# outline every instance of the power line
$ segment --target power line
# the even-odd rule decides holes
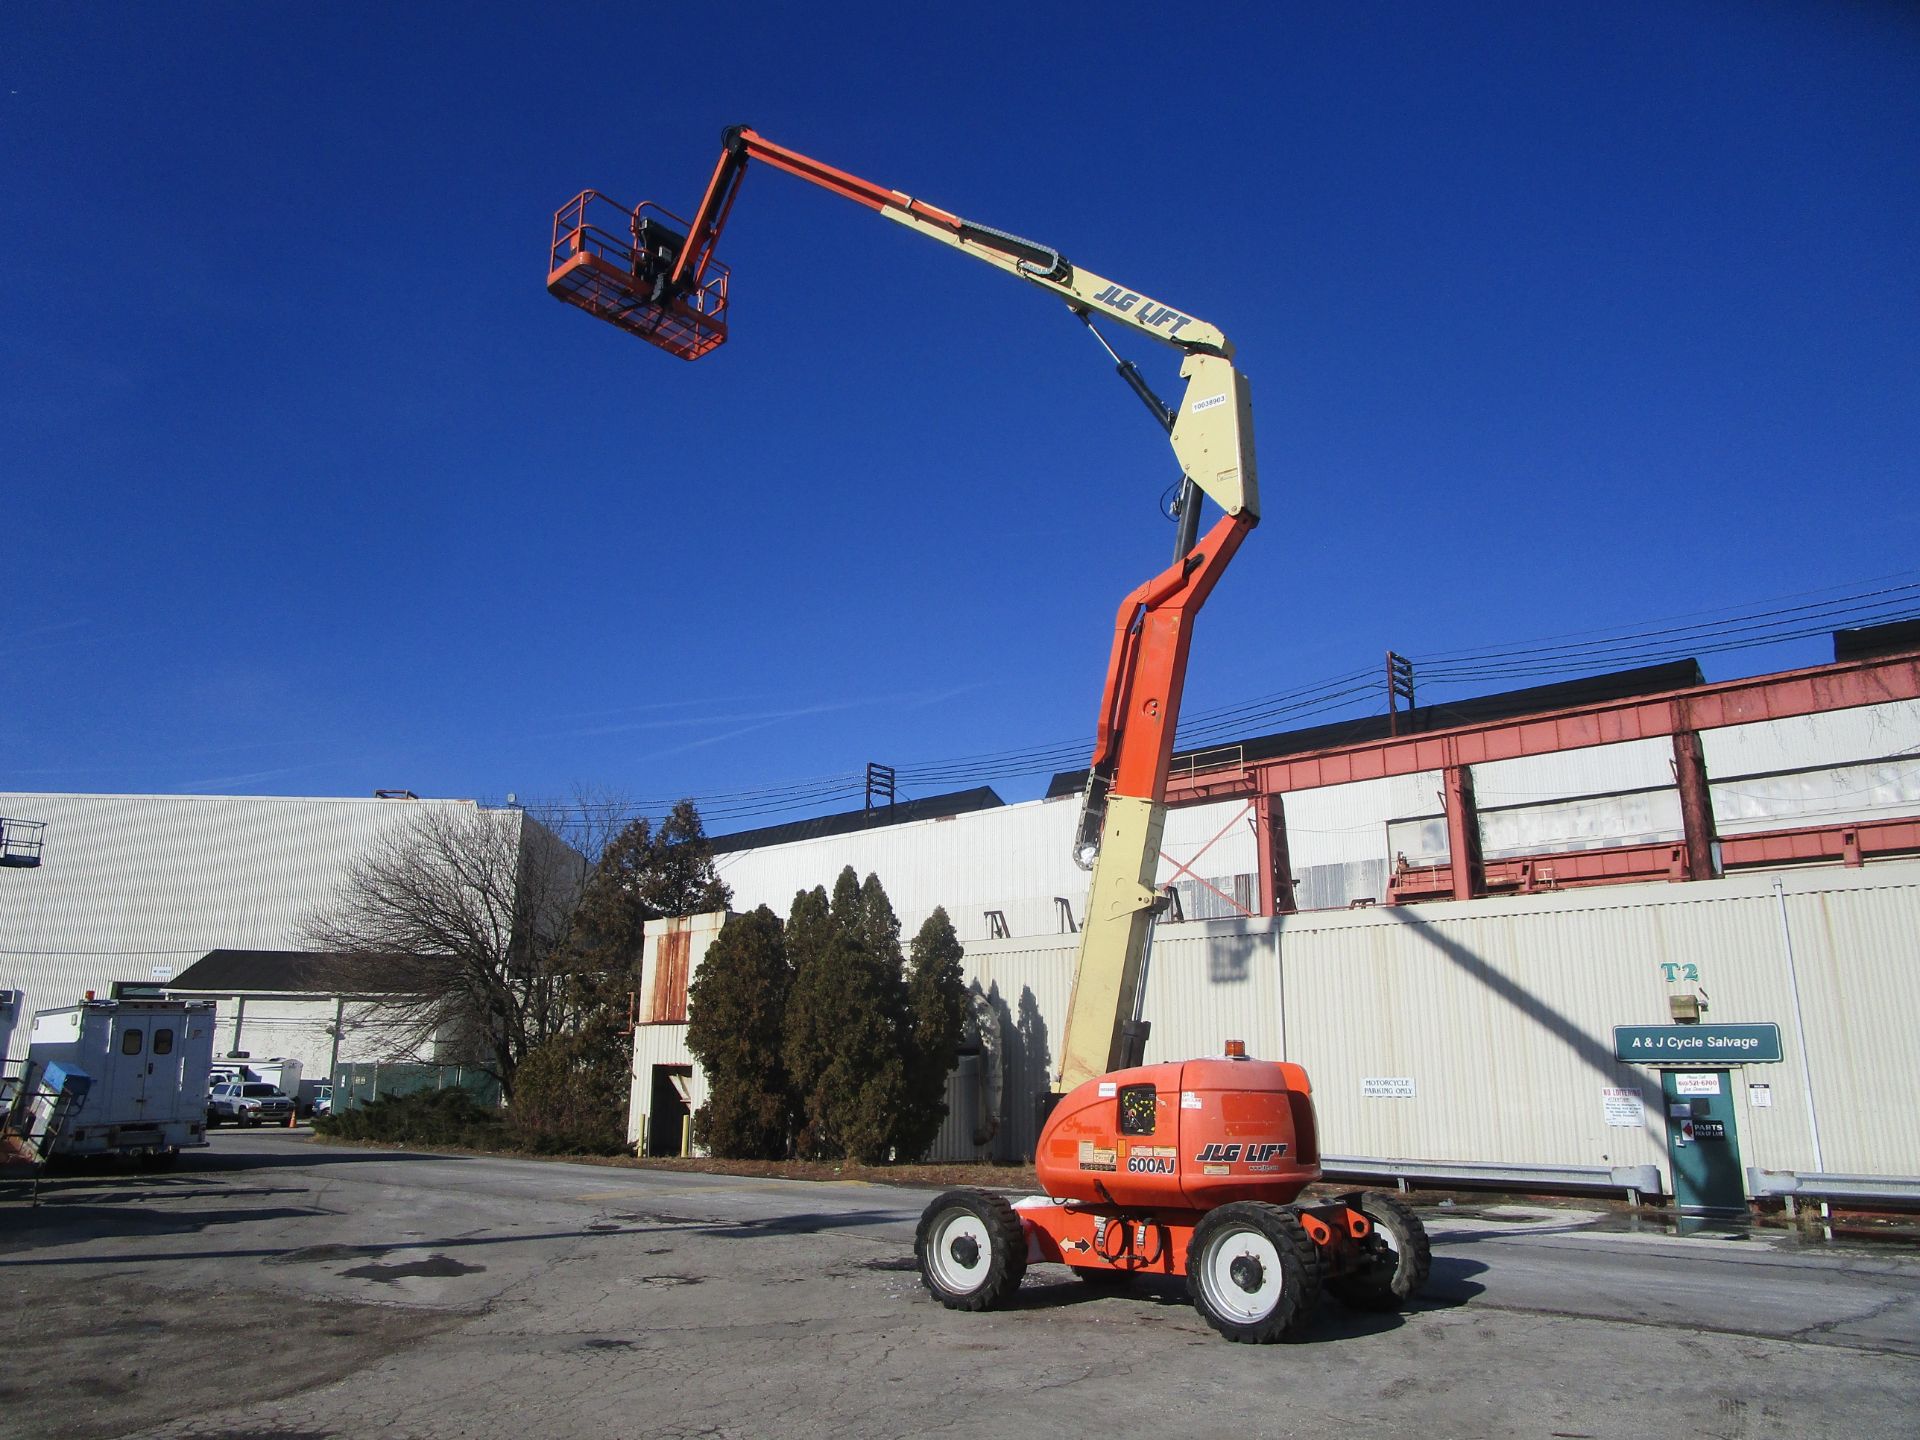
[[[1758,608],[1702,610],[1641,623],[1638,628],[1597,628],[1490,646],[1412,655],[1422,685],[1446,687],[1561,675],[1597,667],[1622,668],[1806,639],[1837,630],[1920,618],[1920,571],[1875,578],[1844,594],[1836,587],[1769,598]],[[1355,708],[1355,701],[1380,694],[1375,669],[1371,666],[1193,714],[1179,727],[1176,744],[1190,750],[1288,722]],[[904,791],[971,786],[1083,767],[1089,759],[1089,739],[1076,739],[895,766]],[[706,820],[737,821],[810,809],[863,795],[864,774],[852,771],[691,796]],[[611,824],[667,811],[675,801],[659,798],[640,801],[528,803],[537,813]]]

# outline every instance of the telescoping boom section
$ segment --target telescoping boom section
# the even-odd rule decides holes
[[[1392,1197],[1357,1194],[1311,1207],[1292,1203],[1321,1173],[1310,1083],[1297,1065],[1252,1060],[1231,1040],[1225,1057],[1143,1064],[1147,1028],[1141,1005],[1154,925],[1165,902],[1156,885],[1170,761],[1196,617],[1259,515],[1249,389],[1223,333],[1193,315],[1071,263],[1059,251],[851,175],[738,127],[727,130],[706,192],[687,221],[651,202],[630,209],[586,190],[556,212],[547,273],[550,293],[686,361],[705,358],[729,338],[731,276],[716,251],[750,165],[764,165],[817,185],[1056,297],[1089,328],[1168,437],[1180,470],[1173,562],[1123,599],[1116,617],[1074,857],[1093,874],[1051,1109],[1036,1146],[1035,1166],[1048,1195],[1013,1206],[986,1191],[950,1191],[927,1207],[915,1239],[924,1284],[950,1308],[985,1310],[1009,1296],[1031,1260],[1065,1263],[1088,1277],[1183,1273],[1200,1313],[1229,1339],[1267,1342],[1297,1332],[1326,1288],[1351,1304],[1394,1309],[1426,1282],[1429,1250],[1417,1217]],[[1177,404],[1166,404],[1100,334],[1106,322],[1177,350],[1184,389]],[[1204,496],[1220,512],[1203,535],[1199,524]]]

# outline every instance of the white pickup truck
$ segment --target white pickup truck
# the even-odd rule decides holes
[[[229,1122],[241,1127],[269,1124],[286,1125],[294,1115],[295,1102],[272,1084],[262,1081],[236,1081],[213,1085],[207,1100],[206,1121],[209,1127]]]

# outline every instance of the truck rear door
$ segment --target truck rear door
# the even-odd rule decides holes
[[[111,1082],[106,1086],[110,1103],[106,1113],[89,1116],[96,1121],[123,1124],[138,1124],[147,1121],[148,1072],[151,1059],[149,1052],[149,1016],[134,1014],[114,1016],[109,1037]]]

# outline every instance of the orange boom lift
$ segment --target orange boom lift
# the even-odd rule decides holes
[[[1057,296],[1092,332],[1167,434],[1181,470],[1174,561],[1120,604],[1074,855],[1092,874],[1073,992],[1035,1167],[1047,1194],[1018,1203],[972,1188],[943,1193],[924,1212],[915,1237],[920,1273],[931,1294],[953,1309],[986,1310],[1013,1293],[1030,1262],[1062,1262],[1087,1279],[1184,1274],[1198,1311],[1228,1339],[1266,1343],[1298,1332],[1326,1290],[1361,1308],[1396,1309],[1426,1284],[1430,1244],[1415,1213],[1390,1196],[1365,1192],[1306,1207],[1295,1202],[1322,1175],[1310,1083],[1299,1065],[1248,1059],[1240,1041],[1226,1041],[1224,1057],[1142,1064],[1149,1027],[1141,1012],[1153,931],[1167,898],[1154,888],[1170,760],[1195,617],[1258,516],[1250,393],[1224,334],[1202,320],[1068,262],[1057,250],[885,189],[734,126],[690,223],[648,202],[632,209],[587,190],[556,212],[549,263],[549,292],[687,361],[702,358],[727,340],[729,272],[714,254],[750,163],[770,166],[831,191]],[[1096,319],[1134,330],[1179,351],[1186,388],[1178,405],[1169,407],[1099,333]],[[1221,512],[1204,537],[1198,532],[1203,497]]]

